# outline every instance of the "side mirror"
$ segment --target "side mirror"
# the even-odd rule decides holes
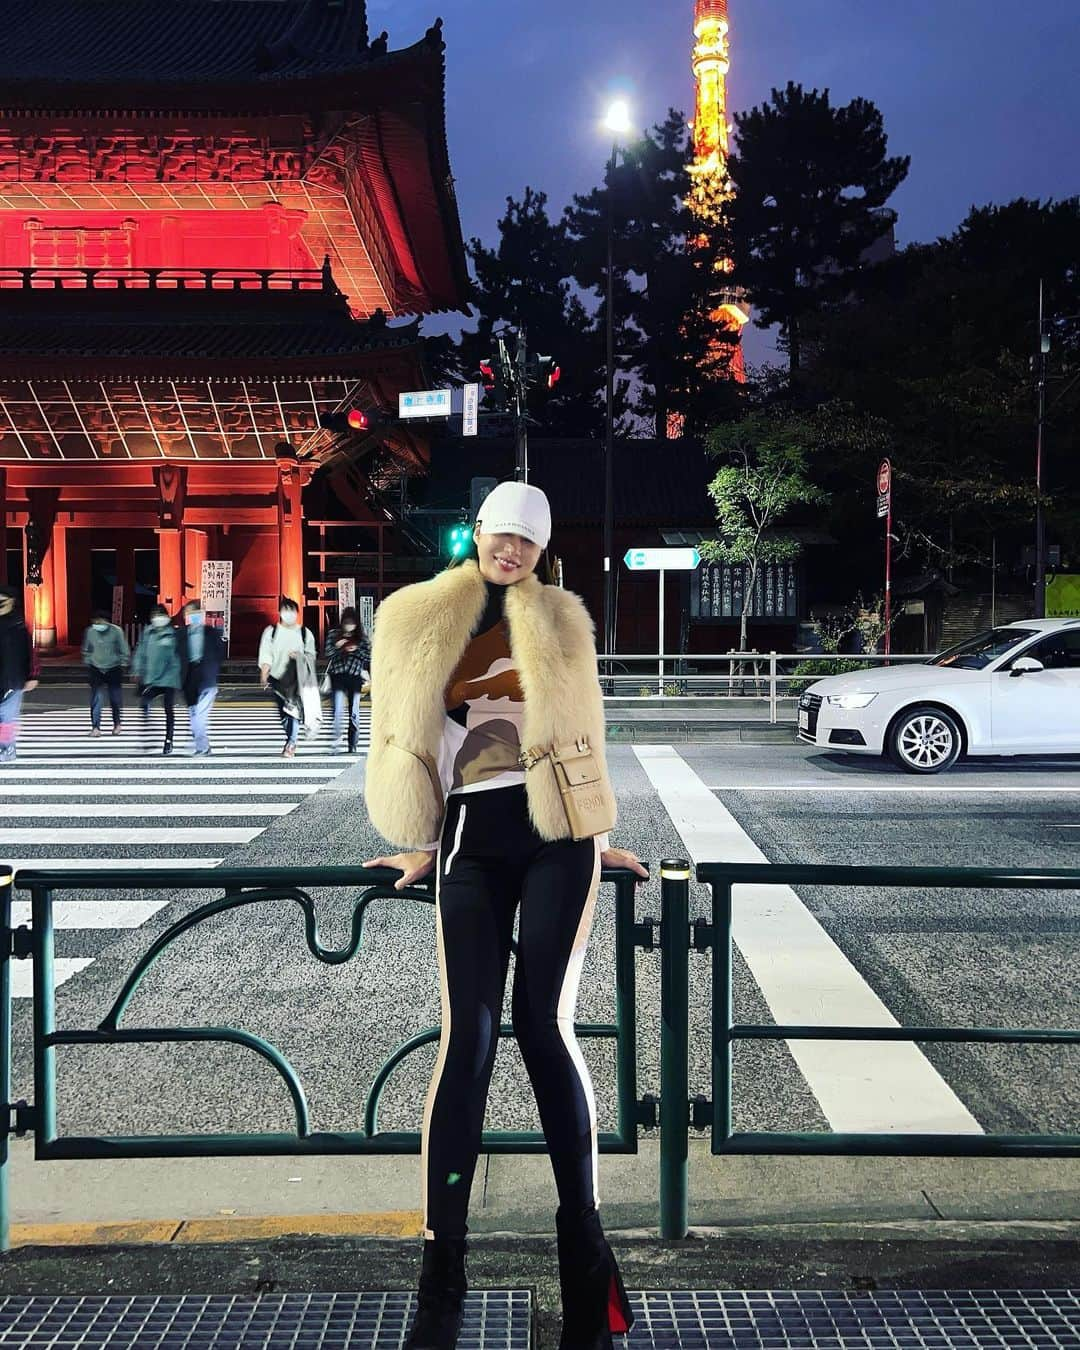
[[[1011,678],[1017,678],[1023,675],[1043,671],[1045,668],[1042,663],[1032,657],[1020,657],[1013,664],[1010,671]]]

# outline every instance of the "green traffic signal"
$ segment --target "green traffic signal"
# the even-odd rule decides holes
[[[469,526],[459,524],[450,529],[448,539],[448,550],[451,556],[456,558],[461,556],[467,551],[470,535]]]

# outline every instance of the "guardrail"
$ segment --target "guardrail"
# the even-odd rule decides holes
[[[652,700],[667,698],[720,698],[738,700],[769,701],[770,723],[778,722],[781,703],[790,698],[792,713],[799,695],[812,683],[830,674],[848,673],[881,665],[926,663],[935,653],[894,653],[889,656],[875,653],[832,654],[730,651],[726,653],[702,654],[641,653],[598,656],[598,669],[605,696],[610,698]]]
[[[373,868],[360,884],[352,867],[192,870],[117,869],[19,872],[0,867],[0,1250],[7,1250],[9,1136],[32,1134],[37,1160],[167,1157],[408,1154],[420,1152],[419,1131],[379,1131],[378,1105],[386,1083],[404,1058],[441,1035],[438,1026],[419,1031],[396,1048],[377,1072],[366,1099],[362,1132],[313,1131],[304,1092],[295,1070],[273,1045],[250,1033],[228,1027],[132,1028],[120,1026],[130,1000],[156,961],[173,941],[210,918],[246,906],[288,900],[298,905],[308,950],[324,965],[345,965],[361,950],[366,909],[377,900],[434,904],[434,893],[427,885],[394,892],[395,871]],[[733,1017],[733,887],[742,884],[923,888],[1080,890],[1080,869],[967,869],[703,863],[696,868],[696,879],[712,888],[712,922],[689,920],[691,865],[685,859],[663,859],[659,865],[662,907],[658,943],[654,918],[635,919],[635,875],[622,869],[603,871],[602,882],[614,886],[616,1012],[613,1024],[577,1024],[577,1035],[616,1040],[617,1129],[598,1134],[601,1153],[637,1153],[639,1129],[659,1126],[659,1230],[666,1239],[686,1236],[688,1213],[688,1153],[691,1128],[710,1130],[712,1153],[907,1156],[1080,1156],[1080,1134],[993,1135],[872,1133],[738,1132],[733,1129],[733,1047],[736,1040],[829,1040],[1077,1045],[1080,1030],[985,1028],[740,1024]],[[66,1045],[225,1042],[252,1051],[273,1067],[289,1091],[297,1124],[294,1133],[125,1136],[73,1136],[57,1133],[56,1051]],[[150,943],[100,1024],[90,1029],[56,1030],[53,907],[58,891],[223,890],[223,896],[191,910]],[[637,1093],[636,949],[660,950],[660,1099]],[[689,1096],[689,953],[712,951],[711,1098]],[[33,1103],[12,1100],[12,960],[32,962]],[[355,889],[349,942],[337,950],[321,942],[311,888]],[[484,1131],[483,1152],[543,1153],[544,1135],[528,1131]],[[16,888],[30,894],[31,924],[12,927],[12,901]],[[513,1036],[513,1027],[503,1024],[499,1036]]]
[[[345,965],[361,950],[365,913],[376,900],[434,904],[434,889],[428,885],[393,891],[399,871],[369,868],[360,884],[354,867],[189,870],[117,869],[54,871],[0,869],[0,1251],[9,1246],[8,1160],[10,1135],[33,1134],[37,1160],[233,1156],[265,1156],[420,1153],[420,1132],[378,1130],[378,1103],[391,1074],[407,1055],[440,1037],[438,1026],[419,1032],[397,1048],[378,1071],[365,1102],[363,1131],[323,1132],[313,1130],[305,1094],[295,1069],[274,1045],[250,1033],[229,1027],[133,1028],[120,1026],[128,1005],[145,976],[172,942],[207,920],[242,907],[286,900],[299,906],[308,951],[324,965]],[[57,1133],[56,1051],[63,1046],[146,1043],[173,1044],[225,1042],[256,1053],[277,1072],[289,1092],[296,1123],[294,1134],[256,1133],[165,1136],[74,1136]],[[187,913],[152,942],[125,981],[110,1010],[96,1027],[61,1031],[56,1029],[53,909],[54,897],[63,891],[170,890],[222,890],[224,895]],[[612,1039],[616,1042],[617,1130],[599,1133],[598,1148],[605,1153],[636,1153],[639,1127],[656,1124],[653,1098],[637,1099],[635,947],[652,948],[654,921],[634,922],[634,874],[620,869],[603,871],[601,881],[613,887],[615,906],[615,1023],[576,1025],[580,1037]],[[12,1101],[12,998],[11,961],[32,962],[32,1018],[33,1102]],[[356,891],[349,943],[337,950],[323,946],[310,888],[344,888]],[[526,1131],[485,1131],[482,1145],[484,1152],[544,1152],[543,1134]],[[12,927],[12,905],[15,888],[30,892],[31,925]],[[512,1025],[502,1024],[499,1037],[513,1036]]]
[[[660,1099],[661,1151],[666,1128],[672,1134],[666,1167],[661,1165],[661,1231],[664,1236],[685,1236],[687,1224],[685,1142],[689,1127],[710,1129],[712,1153],[874,1156],[1080,1157],[1080,1134],[983,1135],[878,1133],[735,1132],[733,1128],[733,1044],[739,1040],[822,1040],[1079,1045],[1080,1030],[985,1028],[743,1024],[733,1020],[733,887],[742,884],[944,889],[1080,890],[1080,869],[997,869],[702,863],[695,876],[712,890],[712,921],[689,923],[690,864],[661,863],[662,889],[661,946],[663,954],[661,1000],[667,1012],[661,1027],[662,1085]],[[688,1009],[689,951],[712,952],[711,1055],[712,1098],[688,1098]]]

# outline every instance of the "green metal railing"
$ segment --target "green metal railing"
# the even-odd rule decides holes
[[[705,863],[697,866],[696,877],[712,889],[712,922],[689,922],[690,864],[662,863],[662,1002],[665,1012],[661,1030],[662,1084],[660,1102],[661,1149],[667,1116],[676,1114],[667,1167],[661,1166],[661,1229],[663,1236],[684,1236],[687,1228],[687,1194],[684,1138],[687,1126],[710,1129],[712,1153],[905,1156],[1080,1156],[1080,1134],[1001,1135],[822,1132],[736,1132],[733,1128],[733,1050],[736,1040],[823,1040],[1080,1045],[1080,1030],[743,1024],[734,1022],[732,890],[735,885],[843,886],[852,888],[1080,890],[1080,869],[985,869]],[[688,951],[712,951],[711,1050],[712,1099],[688,1099]]]
[[[365,1104],[362,1132],[314,1131],[302,1085],[292,1065],[273,1045],[254,1034],[228,1027],[129,1028],[120,1025],[130,1001],[153,965],[174,941],[209,919],[246,906],[291,900],[300,910],[307,949],[323,965],[342,965],[353,959],[361,948],[366,910],[375,900],[434,904],[434,891],[428,884],[396,892],[392,884],[401,874],[390,869],[368,869],[360,882],[355,867],[186,870],[121,869],[50,871],[21,870],[13,881],[11,868],[0,868],[0,1110],[0,1251],[9,1246],[8,1155],[10,1134],[33,1134],[37,1160],[168,1157],[399,1154],[420,1153],[419,1131],[378,1131],[378,1103],[391,1074],[407,1055],[439,1038],[439,1027],[422,1030],[396,1049],[376,1075]],[[56,1051],[63,1046],[208,1042],[231,1044],[255,1053],[273,1068],[288,1089],[295,1118],[295,1133],[254,1133],[157,1136],[79,1136],[58,1134],[56,1102]],[[105,1018],[93,1029],[56,1030],[53,905],[58,892],[119,890],[222,890],[224,895],[186,914],[152,942],[129,975]],[[615,887],[615,1023],[576,1025],[579,1037],[614,1039],[617,1082],[617,1130],[599,1133],[598,1150],[607,1153],[636,1153],[639,1127],[656,1124],[652,1098],[637,1099],[635,946],[653,946],[653,923],[634,923],[634,874],[619,869],[603,871],[601,881]],[[12,960],[32,962],[33,1103],[12,1102]],[[350,939],[340,950],[324,946],[309,888],[338,888],[360,892],[353,905]],[[545,1151],[544,1135],[530,1131],[484,1131],[482,1151],[525,1153]],[[12,927],[12,901],[15,888],[30,892],[31,926]],[[512,1026],[501,1025],[499,1036],[513,1036]]]
[[[407,1154],[420,1152],[420,1132],[378,1130],[378,1109],[383,1090],[399,1063],[440,1036],[439,1027],[421,1030],[396,1048],[377,1072],[366,1099],[362,1132],[313,1131],[302,1086],[290,1063],[273,1045],[250,1033],[226,1027],[128,1028],[120,1024],[137,988],[169,944],[210,918],[246,906],[291,900],[300,910],[308,950],[322,964],[341,965],[354,958],[361,947],[366,909],[377,900],[432,904],[435,896],[427,886],[394,891],[397,872],[374,868],[359,882],[354,867],[284,869],[20,871],[0,870],[0,1251],[8,1246],[8,1152],[10,1135],[32,1133],[38,1160],[322,1154]],[[712,1153],[952,1156],[1080,1156],[1080,1134],[979,1135],[961,1134],[738,1132],[733,1129],[733,1050],[736,1040],[827,1040],[1077,1045],[1079,1030],[740,1024],[733,1017],[733,887],[742,884],[944,889],[1080,890],[1080,870],[963,869],[706,863],[698,866],[695,877],[712,889],[712,919],[690,922],[690,886],[695,871],[685,859],[664,859],[659,865],[662,912],[658,945],[654,919],[635,920],[635,877],[625,870],[604,871],[601,880],[614,885],[616,1010],[614,1024],[577,1024],[578,1035],[616,1041],[617,1130],[599,1133],[600,1152],[637,1153],[639,1130],[659,1125],[659,1229],[665,1239],[686,1236],[688,1213],[688,1154],[691,1129],[711,1130]],[[56,1049],[66,1045],[212,1042],[234,1044],[265,1059],[288,1087],[296,1123],[294,1133],[151,1136],[71,1136],[58,1134],[56,1114]],[[57,1031],[55,1024],[53,900],[62,891],[221,889],[225,894],[185,915],[148,946],[101,1023],[93,1029]],[[660,1097],[637,1096],[635,952],[658,947],[661,955]],[[690,953],[712,951],[712,1099],[689,1097]],[[32,961],[33,1102],[12,1102],[12,960]],[[356,890],[349,942],[338,950],[323,945],[309,887]],[[542,1134],[527,1131],[485,1131],[481,1148],[488,1153],[537,1153],[547,1148]],[[12,927],[12,900],[16,888],[30,892],[31,925]],[[499,1036],[513,1036],[513,1027],[502,1025]]]

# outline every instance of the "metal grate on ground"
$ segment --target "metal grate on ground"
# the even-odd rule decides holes
[[[266,1350],[366,1350],[399,1350],[413,1314],[414,1294],[403,1291],[325,1294],[62,1297],[6,1297],[0,1300],[0,1347],[33,1350]],[[459,1344],[462,1350],[529,1350],[531,1303],[528,1290],[481,1290],[469,1292]]]
[[[630,1294],[636,1321],[627,1343],[635,1347],[678,1347],[682,1350],[1076,1350],[1080,1345],[1080,1291],[977,1291],[955,1292],[889,1291],[866,1293],[791,1291],[735,1292],[699,1291],[661,1291]]]
[[[627,1346],[705,1350],[1075,1350],[1080,1344],[1080,1291],[1005,1291],[848,1293],[797,1291],[644,1291],[629,1294],[636,1318]],[[388,1350],[402,1345],[412,1315],[414,1295],[403,1291],[325,1294],[92,1297],[6,1297],[0,1301],[0,1348],[38,1350],[265,1350]],[[474,1290],[467,1299],[459,1350],[529,1350],[532,1300],[528,1290]]]

